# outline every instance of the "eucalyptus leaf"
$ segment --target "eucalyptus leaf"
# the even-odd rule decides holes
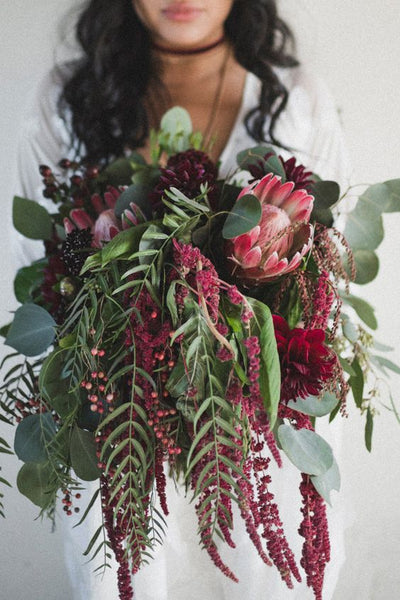
[[[244,170],[248,170],[250,166],[256,166],[265,165],[266,161],[264,157],[270,154],[277,156],[275,151],[272,147],[259,145],[242,151],[238,153],[236,158],[239,168]]]
[[[319,476],[311,476],[311,480],[315,488],[321,497],[331,506],[331,500],[330,495],[332,490],[340,492],[340,485],[341,481],[339,469],[336,461],[334,457],[332,466],[324,473]]]
[[[136,183],[131,185],[121,193],[117,200],[114,210],[116,217],[120,218],[125,210],[129,208],[132,203],[139,207],[140,210],[148,221],[152,216],[152,211],[151,204],[149,200],[149,194],[152,190],[154,186],[144,183]]]
[[[52,466],[47,462],[42,463],[25,463],[20,470],[17,477],[17,484],[18,490],[36,505],[42,508],[46,508],[51,503],[52,499],[49,482],[54,471]]]
[[[330,414],[336,407],[339,401],[337,397],[332,392],[325,392],[322,397],[312,396],[311,395],[304,398],[299,398],[295,401],[291,399],[288,403],[288,407],[304,414],[316,417],[321,417]]]
[[[145,162],[142,156],[136,153],[134,153],[127,157],[122,157],[117,159],[107,166],[103,173],[108,183],[114,186],[128,185],[131,183],[134,170],[131,162]]]
[[[385,203],[383,211],[387,213],[396,212],[400,212],[400,178],[397,179],[389,180],[384,183],[386,190],[386,194]]]
[[[191,134],[193,129],[191,119],[188,111],[181,107],[175,106],[166,112],[163,116],[161,120],[160,126],[162,133],[167,133],[174,135],[178,132],[184,135],[188,136]]]
[[[13,203],[13,223],[16,230],[29,239],[40,240],[48,240],[52,238],[53,225],[51,217],[44,207],[41,206],[38,202],[15,196]]]
[[[45,360],[39,373],[39,388],[41,393],[51,408],[55,410],[62,418],[66,418],[74,412],[79,402],[79,393],[71,388],[70,373],[65,371],[65,365],[64,361],[67,354],[64,350],[54,350]]]
[[[11,327],[12,323],[7,323],[9,324],[4,325],[1,327],[0,328],[0,336],[6,338]]]
[[[400,367],[396,364],[385,357],[382,357],[378,355],[373,355],[372,357],[371,355],[371,360],[384,371],[386,369],[388,369],[392,371],[397,374],[400,374]]]
[[[258,225],[262,213],[261,204],[257,197],[253,194],[246,194],[237,200],[237,201],[228,215],[223,226],[222,235],[224,239],[231,239],[246,233]]]
[[[374,280],[378,273],[379,269],[379,260],[377,256],[374,251],[368,250],[358,250],[358,249],[353,252],[353,257],[355,262],[356,270],[356,274],[355,283],[362,285],[366,284]]]
[[[286,175],[284,167],[279,157],[274,155],[267,159],[264,166],[265,174],[272,174],[281,178],[281,182],[284,183],[286,180]]]
[[[351,306],[367,326],[374,330],[377,329],[378,324],[374,312],[374,308],[367,302],[363,299],[353,295],[349,294],[340,294],[343,301]]]
[[[359,198],[355,208],[348,214],[345,229],[343,234],[353,250],[374,250],[379,246],[383,239],[384,233],[381,212],[376,203],[372,202],[369,197],[364,194]]]
[[[358,341],[359,335],[358,330],[355,325],[351,322],[349,318],[343,318],[342,321],[342,327],[344,336],[352,343],[354,344]]]
[[[387,352],[394,351],[394,347],[386,345],[381,343],[376,340],[374,340],[373,347],[377,350],[383,352]]]
[[[93,481],[100,477],[100,471],[97,465],[98,461],[96,454],[96,446],[94,433],[87,431],[76,426],[74,426],[71,436],[70,449],[71,464],[77,476],[84,481]]]
[[[283,424],[278,428],[277,433],[279,441],[283,450],[294,465],[302,472],[307,474],[320,476],[330,469],[333,463],[333,456],[332,451],[328,443],[320,436],[313,431],[306,429],[297,430],[289,425]]]
[[[14,448],[15,452],[19,459],[25,462],[41,463],[46,461],[48,457],[48,446],[54,438],[56,434],[56,426],[53,418],[50,413],[36,414],[30,415],[21,420],[17,427],[15,434]]]
[[[43,308],[31,303],[27,303],[18,308],[14,315],[14,319],[6,338],[5,344],[10,346],[25,356],[36,356],[42,354],[54,342],[56,323],[51,315]]]
[[[189,146],[189,140],[193,129],[192,126],[192,122],[189,114],[183,107],[175,106],[165,113],[161,120],[160,127],[159,142],[161,146],[169,155],[186,150]]]
[[[313,183],[310,190],[311,195],[313,195],[314,199],[314,209],[316,208],[324,210],[328,209],[338,202],[340,195],[340,188],[338,184],[334,181],[324,181],[320,180]]]
[[[14,293],[17,301],[23,304],[32,300],[32,293],[36,290],[43,280],[44,275],[43,270],[47,262],[46,260],[42,260],[36,262],[29,266],[19,269],[14,280]]]

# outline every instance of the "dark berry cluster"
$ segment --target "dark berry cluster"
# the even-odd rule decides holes
[[[78,276],[88,255],[92,242],[92,234],[89,229],[74,229],[68,234],[62,248],[62,259],[70,275]]]

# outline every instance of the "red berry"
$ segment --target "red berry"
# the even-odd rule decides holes
[[[69,169],[71,166],[71,162],[69,159],[65,159],[65,158],[61,160],[60,159],[59,164],[60,168],[65,169]]]
[[[52,175],[52,171],[49,166],[43,164],[39,166],[39,171],[43,178],[44,177],[48,177]]]

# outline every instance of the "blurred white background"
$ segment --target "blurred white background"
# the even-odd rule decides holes
[[[352,159],[354,183],[371,183],[400,176],[400,9],[398,0],[351,0],[280,0],[279,5],[297,34],[299,53],[302,61],[324,78],[336,98]],[[362,421],[354,413],[346,424],[345,454],[348,460],[341,466],[344,498],[355,514],[354,524],[346,533],[346,561],[334,600],[393,600],[399,597],[400,583],[400,469],[400,428],[392,414],[382,408],[380,417],[376,419],[372,454],[368,455],[364,447]],[[13,264],[8,236],[11,226],[11,201],[15,187],[16,143],[24,105],[41,77],[53,63],[58,24],[68,9],[77,3],[70,0],[62,3],[58,0],[15,0],[11,3],[1,0],[0,5],[0,108],[0,171],[3,229],[0,238],[1,271],[0,278],[0,324],[9,321],[7,311],[16,308],[12,290]],[[12,490],[6,490],[6,520],[1,522],[0,597],[9,600],[74,600],[66,578],[59,533],[51,534],[49,524],[34,520],[37,515],[35,508],[17,493],[15,486]],[[375,306],[380,328],[378,340],[398,348],[391,359],[400,362],[400,235],[400,215],[394,214],[385,217],[386,238],[379,251],[381,270],[375,282],[358,291]],[[15,458],[3,460],[3,475],[15,484],[17,467]],[[392,378],[392,387],[397,404],[400,409],[399,379]],[[11,441],[11,432],[2,426],[0,435]]]

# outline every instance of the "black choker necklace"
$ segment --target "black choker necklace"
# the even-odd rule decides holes
[[[199,48],[191,49],[183,50],[185,49],[172,49],[161,46],[153,42],[152,44],[153,48],[159,52],[164,54],[181,55],[194,55],[204,53],[211,50],[224,43],[226,37],[222,36],[221,38],[211,44]]]

